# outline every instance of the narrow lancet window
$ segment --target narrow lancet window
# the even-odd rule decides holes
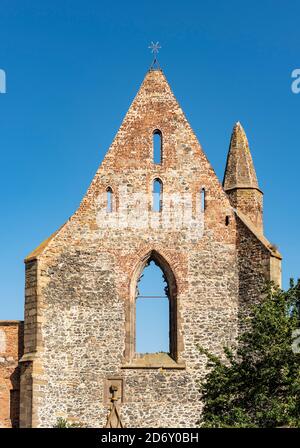
[[[153,160],[155,164],[161,164],[162,160],[162,135],[160,131],[159,130],[155,130],[153,133]]]
[[[163,211],[162,210],[162,183],[160,179],[156,179],[153,181],[152,198],[152,211],[159,212]]]
[[[206,207],[205,193],[205,189],[203,188],[201,189],[200,198],[200,202],[201,212],[204,212]]]
[[[113,209],[113,192],[111,188],[109,186],[106,191],[107,197],[107,213],[112,213]]]

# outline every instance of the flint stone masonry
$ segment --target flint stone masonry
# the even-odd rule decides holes
[[[170,88],[162,70],[149,70],[116,136],[77,211],[64,225],[26,258],[24,353],[20,361],[21,371],[20,427],[53,427],[59,416],[92,427],[105,427],[110,409],[111,385],[117,386],[118,411],[124,427],[194,427],[199,419],[202,406],[198,382],[206,373],[206,358],[198,353],[197,345],[201,345],[220,356],[224,345],[234,343],[240,328],[240,316],[247,313],[251,304],[260,300],[262,283],[268,278],[280,283],[280,255],[262,235],[262,207],[258,214],[252,207],[252,190],[258,191],[253,183],[256,177],[250,154],[242,155],[249,148],[240,126],[235,128],[232,142],[239,141],[239,145],[231,143],[225,175],[225,192],[217,178]],[[135,353],[135,304],[137,280],[148,260],[153,260],[161,267],[168,282],[172,326],[171,330],[170,353],[139,356]],[[162,212],[152,212],[152,183],[157,178],[162,181]],[[157,129],[162,134],[162,160],[160,164],[153,163],[153,134]],[[251,185],[240,185],[238,160],[242,160],[243,180],[251,173]],[[112,213],[106,211],[106,191],[110,188],[112,192]],[[205,189],[205,211],[199,211],[199,194]],[[231,187],[238,191],[243,188],[242,201],[233,199]]]

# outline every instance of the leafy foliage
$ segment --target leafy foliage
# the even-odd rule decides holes
[[[204,408],[200,423],[204,427],[279,427],[283,426],[300,427],[300,347],[296,351],[295,332],[299,327],[300,283],[299,279],[296,285],[291,281],[290,289],[283,291],[271,284],[267,285],[263,302],[253,307],[248,327],[237,339],[237,350],[225,348],[223,361],[199,346],[200,351],[207,356],[209,369],[205,379],[201,385],[202,399],[204,403]]]

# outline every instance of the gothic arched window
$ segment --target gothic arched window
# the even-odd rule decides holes
[[[159,212],[163,211],[162,210],[162,199],[163,185],[161,180],[157,178],[155,179],[154,179],[152,187],[152,211]]]
[[[182,348],[182,337],[181,333],[178,329],[179,323],[178,315],[177,292],[177,283],[173,272],[168,262],[157,251],[153,250],[142,258],[133,274],[130,285],[130,299],[128,303],[126,318],[126,331],[125,359],[129,362],[128,366],[138,362],[150,355],[153,364],[157,367],[157,363],[165,362],[169,363],[178,362]]]
[[[135,349],[136,353],[145,353],[170,352],[169,329],[169,321],[170,305],[169,300],[168,285],[162,270],[154,261],[150,259],[143,270],[137,285],[136,308],[136,345]]]
[[[162,162],[162,133],[157,128],[153,133],[153,162],[156,164],[161,164]]]
[[[106,190],[107,199],[106,206],[107,213],[112,213],[113,209],[113,192],[110,186]]]
[[[202,188],[200,194],[200,206],[201,212],[204,212],[206,207],[206,201],[205,194],[206,196],[205,188]]]

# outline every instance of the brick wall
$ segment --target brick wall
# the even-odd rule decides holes
[[[0,427],[19,427],[19,404],[20,382],[20,374],[18,365],[18,361],[22,355],[23,349],[23,322],[19,321],[0,321]]]

